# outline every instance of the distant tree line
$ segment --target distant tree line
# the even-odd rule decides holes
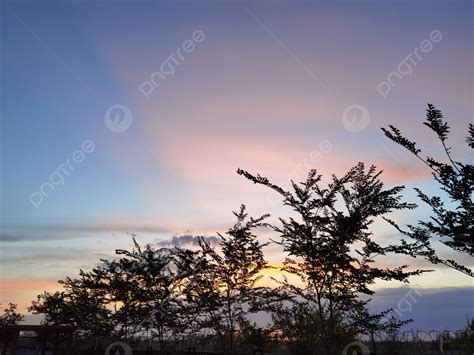
[[[437,255],[431,241],[437,238],[449,248],[473,257],[474,219],[472,202],[474,174],[472,165],[455,161],[446,142],[450,127],[444,122],[440,111],[429,105],[425,124],[438,136],[449,162],[442,163],[430,158],[422,158],[416,144],[404,137],[395,126],[383,130],[389,138],[407,149],[427,165],[448,197],[446,206],[442,197],[431,197],[417,189],[421,201],[429,205],[433,212],[429,219],[419,221],[417,225],[399,226],[389,218],[392,212],[415,209],[417,205],[402,201],[403,186],[386,188],[376,167],[359,163],[342,176],[332,176],[329,183],[323,184],[321,175],[312,169],[304,182],[291,182],[291,191],[271,183],[267,178],[239,169],[238,173],[254,183],[272,189],[291,212],[288,216],[281,216],[278,223],[267,223],[268,214],[257,218],[249,217],[244,205],[235,213],[236,223],[212,245],[204,238],[199,238],[198,246],[190,249],[179,247],[140,246],[133,238],[134,246],[129,250],[116,250],[116,258],[104,259],[90,271],[80,270],[79,276],[61,281],[62,291],[41,293],[29,308],[32,313],[44,315],[44,324],[76,325],[80,337],[115,336],[126,341],[147,337],[158,341],[161,350],[193,345],[224,351],[244,351],[254,348],[270,347],[273,342],[284,343],[291,354],[337,354],[358,336],[378,332],[393,333],[408,322],[395,318],[392,308],[375,313],[369,311],[368,303],[374,292],[371,288],[378,280],[408,282],[410,277],[427,272],[403,265],[391,267],[383,264],[380,259],[392,253],[425,258],[435,264],[441,263],[472,277],[472,270],[453,260],[444,260]],[[273,278],[275,286],[270,287],[262,282],[262,271],[273,267],[265,259],[263,249],[268,243],[261,243],[256,234],[261,229],[271,230],[275,236],[271,242],[280,245],[286,256],[281,270],[281,278]],[[405,237],[383,246],[378,242],[372,226],[377,219],[386,219]],[[270,316],[272,320],[265,326],[255,323],[256,315],[262,312]],[[474,148],[474,129],[469,125],[468,147]]]

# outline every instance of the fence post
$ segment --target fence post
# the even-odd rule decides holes
[[[373,350],[373,354],[376,355],[377,355],[376,345],[375,342],[374,338],[374,334],[373,332],[369,333],[371,334],[371,339]]]

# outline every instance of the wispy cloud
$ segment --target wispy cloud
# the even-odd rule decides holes
[[[37,241],[52,240],[64,240],[96,237],[98,233],[118,233],[127,236],[126,233],[171,233],[171,230],[165,227],[156,225],[132,224],[90,224],[84,223],[83,225],[75,224],[60,224],[12,225],[5,225],[0,233],[0,241],[5,242]]]
[[[156,244],[167,247],[172,246],[177,247],[190,246],[195,247],[199,245],[199,240],[200,238],[204,240],[212,245],[217,245],[220,240],[220,238],[213,236],[201,236],[185,235],[180,236],[174,236],[169,240],[161,241]]]

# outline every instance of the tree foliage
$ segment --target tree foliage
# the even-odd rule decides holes
[[[211,276],[213,281],[214,293],[218,300],[220,320],[215,326],[225,330],[228,335],[230,351],[234,350],[234,339],[236,331],[249,328],[248,314],[257,312],[262,309],[262,298],[266,289],[256,284],[262,278],[261,271],[267,267],[267,263],[264,257],[262,249],[265,245],[259,242],[252,230],[265,226],[264,220],[269,216],[267,214],[256,219],[248,218],[244,205],[242,205],[239,212],[233,212],[237,219],[235,225],[227,231],[226,235],[218,234],[221,239],[220,247],[221,253],[213,251],[211,255],[214,272]]]
[[[0,326],[13,325],[15,325],[19,323],[23,320],[24,320],[24,316],[17,312],[17,304],[11,303],[9,303],[7,307],[4,307],[3,312],[4,313],[0,315]]]
[[[44,314],[44,324],[75,325],[80,335],[86,337],[91,336],[110,335],[127,340],[147,334],[158,341],[162,351],[183,339],[198,341],[210,336],[224,341],[232,351],[236,332],[250,331],[252,325],[246,315],[258,311],[260,294],[265,289],[255,284],[261,279],[260,271],[266,267],[261,244],[252,232],[256,228],[263,227],[265,216],[255,219],[249,218],[243,205],[239,212],[235,213],[238,222],[223,235],[219,234],[218,252],[203,238],[199,238],[199,246],[195,250],[179,248],[157,248],[151,245],[139,246],[134,237],[132,250],[117,249],[115,258],[101,260],[100,264],[89,271],[80,270],[78,278],[68,278],[59,282],[63,287],[62,291],[40,294],[29,309],[35,314]]]
[[[363,300],[360,296],[374,294],[370,288],[377,279],[406,282],[411,275],[419,275],[422,271],[417,270],[407,271],[407,265],[393,268],[377,266],[374,259],[378,256],[385,256],[390,248],[379,245],[374,239],[370,227],[376,217],[382,217],[395,210],[411,209],[416,206],[401,201],[402,185],[385,190],[374,165],[366,171],[364,163],[360,163],[341,178],[332,175],[332,181],[326,186],[322,186],[322,176],[314,169],[309,172],[306,181],[299,183],[292,181],[292,192],[271,183],[267,178],[257,175],[253,175],[239,168],[238,173],[255,183],[260,184],[272,189],[281,195],[284,205],[289,207],[297,214],[297,218],[280,218],[281,225],[274,225],[273,229],[279,234],[279,241],[288,255],[284,263],[283,271],[296,275],[300,278],[303,286],[298,286],[285,280],[281,282],[281,291],[288,292],[296,306],[288,310],[280,308],[276,314],[285,316],[282,318],[292,326],[301,322],[309,322],[318,328],[312,347],[318,346],[322,353],[332,354],[338,351],[341,344],[338,339],[379,330],[395,329],[404,323],[392,319],[385,321],[391,310],[387,310],[377,314],[370,314],[367,308],[368,300]],[[298,320],[287,315],[295,310],[295,317],[300,314],[308,314],[310,319]],[[284,335],[289,339],[294,337],[292,333]],[[311,320],[314,316],[318,316],[318,323]]]
[[[443,152],[446,156],[447,162],[441,162],[429,156],[423,157],[417,143],[406,138],[399,129],[391,125],[388,129],[382,128],[386,136],[409,151],[429,168],[435,180],[446,194],[447,199],[440,196],[430,196],[419,189],[415,189],[420,199],[431,209],[432,213],[429,219],[420,220],[417,225],[408,225],[406,230],[389,220],[402,234],[413,239],[414,243],[403,242],[403,250],[409,250],[409,255],[422,256],[434,264],[443,264],[474,278],[473,271],[452,259],[444,260],[438,256],[433,246],[433,240],[437,240],[453,250],[460,253],[474,256],[474,207],[472,201],[474,189],[474,166],[468,162],[462,163],[453,158],[451,147],[447,145],[450,129],[441,112],[429,103],[426,112],[426,121],[422,123],[435,134],[441,145]],[[466,140],[469,148],[474,148],[474,126],[470,123]]]

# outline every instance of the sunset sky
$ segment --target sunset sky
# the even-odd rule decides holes
[[[232,212],[244,202],[253,216],[270,213],[273,219],[289,214],[272,193],[235,174],[238,167],[263,175],[288,188],[290,179],[303,180],[308,168],[315,168],[326,176],[343,174],[359,161],[378,166],[387,185],[406,184],[405,200],[418,202],[413,186],[437,194],[428,170],[407,152],[386,139],[380,129],[392,123],[415,140],[429,155],[444,158],[431,132],[421,124],[428,101],[441,109],[453,129],[449,140],[456,160],[473,162],[473,155],[464,142],[469,122],[473,122],[473,3],[469,1],[361,1],[311,2],[259,1],[185,1],[76,1],[2,2],[1,17],[2,86],[1,137],[1,302],[17,302],[24,308],[40,291],[57,289],[56,281],[97,263],[98,259],[113,254],[115,249],[132,245],[127,232],[135,233],[140,243],[163,243],[178,235],[214,235],[234,223]],[[410,258],[381,258],[381,264],[405,263],[438,270],[435,276],[414,277],[411,286],[429,290],[414,313],[443,306],[441,327],[461,328],[474,308],[472,279],[460,273]],[[400,284],[375,284],[384,296],[376,301],[386,306],[398,302]],[[384,222],[375,224],[375,239],[383,243],[396,240],[398,234]],[[402,223],[414,223],[429,212],[424,206],[392,217]],[[388,93],[376,89],[391,73],[400,71]],[[283,262],[278,248],[268,247],[266,257],[274,264]],[[451,305],[443,300],[450,294],[460,298]],[[456,256],[457,260],[473,267],[472,259]],[[411,57],[410,74],[400,63]],[[431,322],[424,318],[415,325],[428,327]],[[441,247],[442,256],[454,256]],[[262,239],[270,234],[261,230]],[[148,84],[153,78],[157,87]]]

